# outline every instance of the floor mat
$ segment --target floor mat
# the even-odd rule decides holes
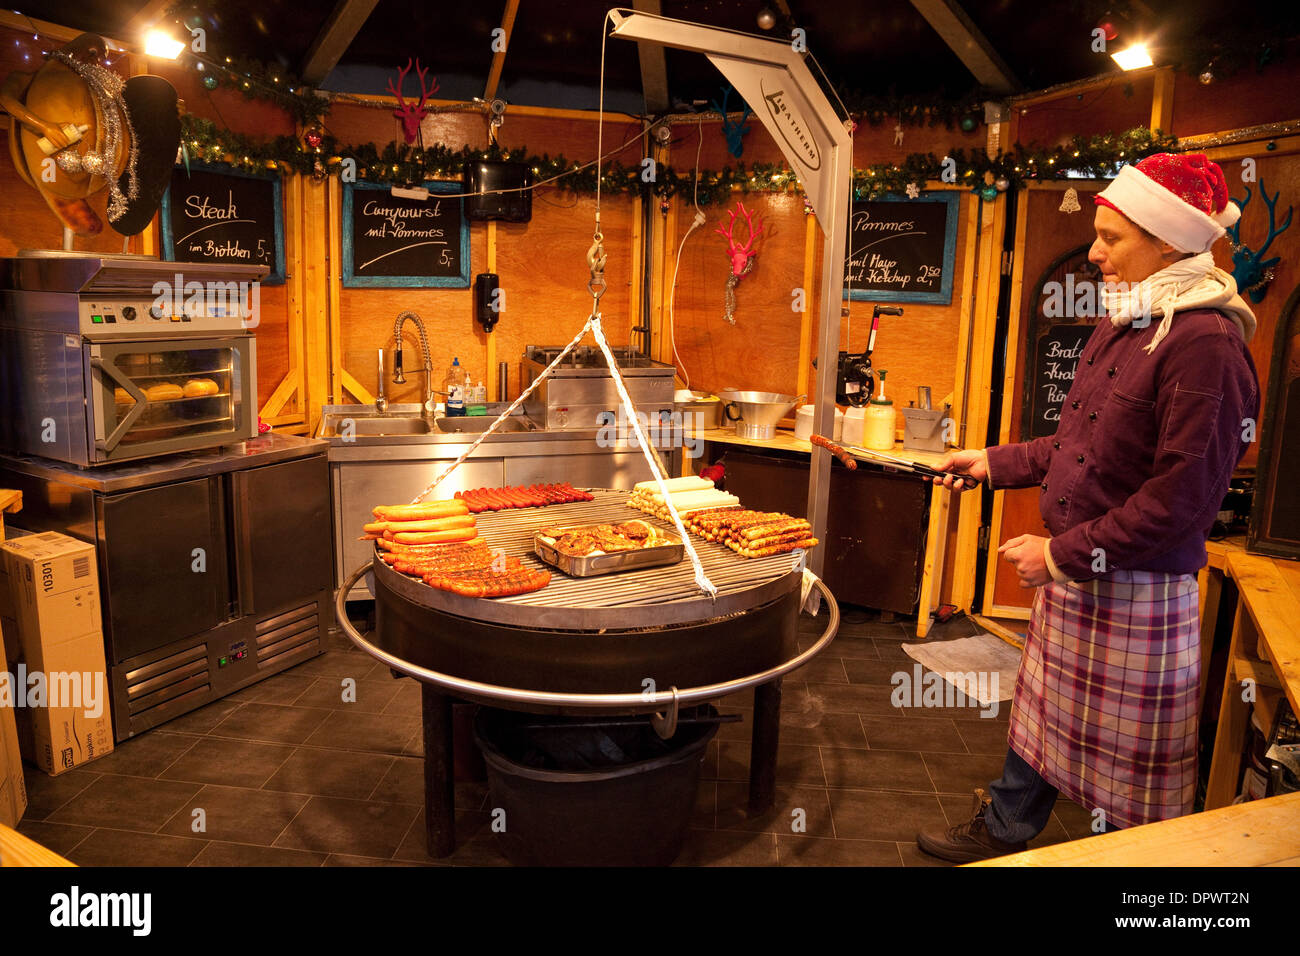
[[[984,706],[1011,699],[1020,662],[1020,652],[996,636],[985,632],[976,636],[947,641],[918,644],[902,643],[902,648],[908,655],[928,669],[938,674],[968,697],[978,699]]]

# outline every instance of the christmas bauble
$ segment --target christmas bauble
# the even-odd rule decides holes
[[[970,132],[974,130],[976,126],[976,119],[972,116],[963,116],[960,122],[961,129],[965,132]]]
[[[765,31],[773,29],[776,23],[776,19],[775,15],[771,9],[767,7],[763,7],[757,15],[757,23],[760,28]]]
[[[313,149],[319,148],[322,141],[322,132],[317,128],[311,128],[305,132],[304,137],[306,144]]]
[[[1010,187],[1010,182],[1008,178],[1004,176],[996,178],[994,185],[995,189],[999,192],[1004,192]]]
[[[1208,68],[1198,75],[1199,82],[1204,85],[1209,85],[1214,81],[1215,77],[1213,72]]]
[[[995,186],[985,186],[980,191],[980,195],[983,200],[988,201],[994,201],[999,193]]]
[[[218,85],[218,79],[216,75],[211,73],[208,73],[203,76],[202,81],[204,87],[209,90],[214,90]]]

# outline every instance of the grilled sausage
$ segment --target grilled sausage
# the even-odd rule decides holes
[[[857,466],[856,459],[844,448],[820,435],[814,434],[809,437],[810,443],[828,450],[850,470],[856,470]]]

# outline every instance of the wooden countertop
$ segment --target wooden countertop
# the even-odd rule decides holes
[[[1246,535],[1235,535],[1217,540],[1207,540],[1206,546],[1208,558],[1207,563],[1209,567],[1224,571],[1227,555],[1245,551]]]
[[[778,428],[775,438],[769,439],[742,438],[736,435],[734,428],[697,429],[691,433],[694,438],[712,442],[749,447],[757,449],[767,449],[810,454],[813,447],[810,442],[795,437],[792,431]],[[893,450],[885,453],[910,461],[933,466],[945,457],[944,453],[909,450],[904,449],[901,442],[896,442]],[[859,459],[860,464],[872,464]]]
[[[66,859],[5,825],[0,824],[0,867],[32,866],[37,867],[72,867],[76,865]]]
[[[22,509],[22,492],[18,490],[6,489],[0,489],[0,514],[7,513],[15,513]]]
[[[1257,652],[1271,665],[1294,712],[1300,715],[1300,562],[1248,553],[1243,551],[1227,554],[1227,572],[1236,584],[1242,604],[1253,621],[1260,637]]]
[[[1300,792],[1203,812],[1122,831],[1094,836],[966,865],[970,866],[1194,866],[1300,866]]]

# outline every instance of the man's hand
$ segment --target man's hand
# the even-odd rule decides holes
[[[987,480],[987,470],[984,453],[979,450],[963,450],[950,453],[935,466],[936,470],[947,472],[962,472],[979,481]],[[951,474],[941,479],[934,477],[933,482],[947,488],[962,491],[978,486],[962,479],[955,479]]]
[[[1018,575],[1020,586],[1026,588],[1041,586],[1052,581],[1052,576],[1047,566],[1045,550],[1049,539],[1045,537],[1025,534],[1007,541],[998,550],[999,556],[1013,565]]]

